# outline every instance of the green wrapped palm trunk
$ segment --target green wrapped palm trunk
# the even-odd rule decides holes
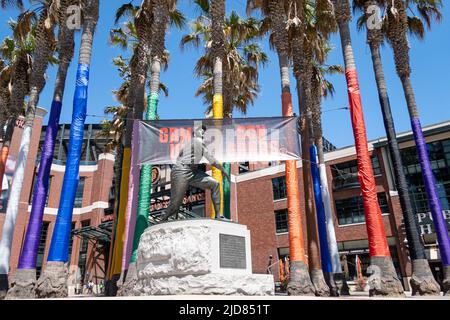
[[[125,281],[121,287],[118,293],[119,296],[134,296],[134,287],[137,281],[137,273],[136,264],[138,248],[141,236],[148,227],[149,216],[151,201],[152,177],[152,165],[144,165],[141,170],[140,177],[138,204],[136,220],[134,231],[133,243],[130,261]],[[156,120],[157,116],[157,110],[159,99],[158,93],[152,92],[148,95],[147,104],[147,111],[145,116],[145,120]]]
[[[141,170],[141,174],[139,191],[138,210],[133,242],[133,246],[130,264],[134,264],[136,261],[137,251],[140,239],[141,236],[148,226],[149,215],[151,200],[152,176],[152,165],[144,165]],[[157,116],[157,109],[159,98],[157,93],[151,92],[148,98],[147,114],[146,112],[145,120],[156,120]]]

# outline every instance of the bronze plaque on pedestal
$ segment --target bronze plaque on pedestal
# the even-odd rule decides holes
[[[232,235],[220,234],[219,242],[220,244],[220,268],[237,269],[247,269],[246,260],[246,248],[245,237],[234,236]]]

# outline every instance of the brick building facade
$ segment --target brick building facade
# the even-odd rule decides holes
[[[85,135],[82,159],[80,169],[80,181],[73,213],[72,230],[79,230],[83,228],[91,229],[95,231],[99,226],[112,219],[112,200],[111,190],[114,174],[114,163],[115,157],[111,154],[103,153],[103,139],[97,139],[95,135],[101,128],[97,125],[87,125],[85,129]],[[33,129],[28,160],[26,166],[25,176],[13,241],[10,264],[10,275],[14,275],[17,267],[31,208],[34,180],[37,174],[46,127],[42,128],[42,121],[45,114],[44,110],[38,109]],[[62,125],[59,130],[53,164],[51,169],[50,188],[44,215],[37,265],[37,274],[41,273],[46,261],[58,209],[60,196],[65,172],[65,162],[68,144],[68,137],[70,128],[66,125]],[[89,278],[94,279],[98,282],[104,279],[105,271],[105,263],[109,250],[109,243],[91,238],[82,234],[72,235],[70,249],[70,272],[74,279],[83,277],[90,272]],[[2,189],[2,198],[0,210],[0,230],[3,230],[8,194],[19,149],[22,132],[22,118],[16,122],[4,181]],[[105,229],[104,234],[109,232]]]
[[[278,280],[278,260],[289,256],[289,246],[287,224],[287,201],[285,192],[284,165],[280,163],[245,163],[232,165],[231,202],[231,219],[248,226],[251,232],[253,269],[254,273],[272,272]],[[102,226],[113,218],[113,207],[114,155],[103,153],[104,142],[96,136],[99,126],[87,125],[80,172],[81,181],[74,211],[72,228],[73,232],[70,260],[70,271],[74,279],[92,279],[97,283],[104,280],[110,247],[108,235]],[[354,146],[326,152],[326,163],[332,203],[333,216],[342,263],[347,277],[351,281],[355,275],[354,261],[357,254],[366,270],[369,261],[367,235],[361,199],[361,192],[356,172],[356,152]],[[388,153],[386,139],[382,138],[369,142],[369,146],[386,233],[396,269],[408,290],[408,278],[411,274],[398,194],[395,187],[391,160]],[[398,134],[407,177],[430,263],[437,279],[441,277],[441,265],[432,223],[427,210],[426,196],[421,185],[420,172],[414,149],[414,140],[411,132]],[[424,128],[444,210],[450,227],[450,121]],[[11,275],[15,272],[24,236],[31,202],[33,179],[36,173],[45,129],[41,129],[44,112],[40,111],[34,125],[30,154],[13,243],[11,263]],[[45,212],[38,272],[45,263],[57,212],[64,173],[65,153],[67,149],[69,127],[63,124],[60,129],[52,172],[50,192]],[[170,197],[170,167],[157,167],[153,175],[152,203],[151,212],[164,210]],[[185,208],[201,216],[209,217],[211,204],[209,193],[191,189],[186,196]],[[10,178],[14,169],[14,160],[17,155],[22,128],[18,122],[13,138],[7,173]],[[0,233],[3,225],[5,206],[8,185],[3,184],[3,206],[0,210]],[[304,203],[301,164],[298,160],[299,186],[302,206]],[[306,218],[303,217],[303,228],[306,241]]]
[[[284,164],[259,164],[250,166],[240,174],[235,165],[233,171],[232,198],[236,203],[231,206],[234,220],[246,225],[251,229],[252,240],[253,268],[255,273],[267,273],[268,269],[278,277],[278,266],[277,261],[289,255],[289,245],[287,227],[287,202],[284,183],[285,179]],[[325,157],[330,190],[334,223],[343,268],[350,282],[356,276],[355,263],[356,254],[361,258],[364,273],[369,265],[368,242],[360,187],[357,175],[356,152],[355,147],[346,147],[326,153]],[[411,267],[399,198],[395,186],[392,165],[385,137],[369,142],[369,150],[371,154],[378,196],[389,246],[398,275],[403,279],[405,289],[409,290],[408,279],[411,275]],[[410,131],[398,135],[406,174],[427,253],[433,273],[438,280],[442,277],[442,268],[433,225],[429,215],[428,205],[420,173],[420,168],[415,151],[414,137]],[[450,231],[450,121],[424,128],[425,134],[445,216]],[[300,160],[297,164],[299,176],[299,186],[303,213],[304,211],[304,195],[302,185],[302,165]],[[305,240],[307,242],[306,217],[302,216]]]

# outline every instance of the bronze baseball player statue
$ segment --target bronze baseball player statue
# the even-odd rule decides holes
[[[165,214],[162,218],[162,221],[166,221],[175,214],[177,214],[189,186],[192,186],[203,190],[207,189],[211,190],[211,196],[217,218],[228,220],[222,215],[220,215],[220,206],[221,200],[220,183],[212,177],[201,170],[200,159],[205,158],[213,166],[220,170],[229,181],[230,177],[223,167],[208,150],[204,142],[203,137],[206,130],[204,126],[200,128],[195,128],[192,140],[187,142],[178,156],[176,163],[173,165],[171,173],[171,196],[170,203]]]

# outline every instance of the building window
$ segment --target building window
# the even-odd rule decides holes
[[[338,219],[339,226],[360,223],[365,223],[365,218],[362,195],[357,197],[347,198],[349,199],[337,200],[335,201],[336,211]],[[378,200],[382,214],[387,214],[390,212],[389,207],[385,193],[378,193]]]
[[[275,212],[276,229],[276,233],[284,233],[288,232],[288,210],[286,209],[282,210],[280,210]]]
[[[82,208],[84,192],[85,180],[87,179],[84,177],[80,177],[79,184],[78,182],[78,187],[76,193],[74,205],[74,208]]]
[[[37,254],[37,258],[36,271],[37,277],[38,279],[41,273],[44,260],[45,251],[48,232],[49,227],[50,223],[48,222],[43,222],[42,226],[41,231],[38,250]]]
[[[356,160],[345,162],[346,163],[337,164],[332,166],[333,182],[333,186],[334,190],[346,189],[355,188],[359,188],[360,184],[358,176],[358,165]],[[380,176],[382,173],[379,159],[377,155],[374,155],[371,159],[374,176]]]
[[[380,163],[378,155],[376,155],[371,158],[372,165],[373,171],[373,172],[375,176],[381,176],[382,174]]]
[[[450,210],[450,139],[427,143],[427,147],[433,174],[435,178],[438,195],[440,199],[443,210]],[[425,213],[430,211],[427,195],[423,182],[421,168],[415,147],[405,149],[401,150],[402,159],[411,197],[413,201],[414,209],[416,213]]]
[[[286,177],[279,177],[272,180],[273,192],[274,196],[274,200],[278,200],[285,199],[287,198],[286,185]]]

